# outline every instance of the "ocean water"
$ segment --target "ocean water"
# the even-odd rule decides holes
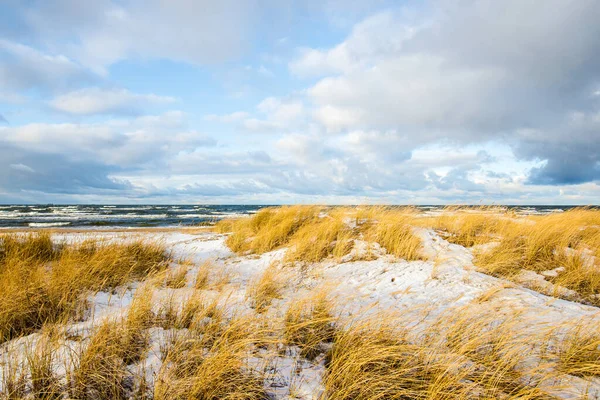
[[[0,228],[24,227],[136,227],[191,226],[231,217],[235,217],[254,213],[264,206],[229,205],[0,205]]]
[[[29,227],[90,227],[152,227],[191,226],[213,222],[220,219],[253,214],[265,206],[249,205],[0,205],[0,228]],[[573,206],[541,206],[506,206],[520,213],[527,214],[542,214],[554,212],[561,212]],[[442,210],[443,206],[425,206],[417,206],[425,213],[436,213]]]

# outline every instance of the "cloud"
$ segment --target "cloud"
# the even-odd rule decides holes
[[[228,114],[223,115],[211,114],[205,116],[205,119],[209,121],[213,121],[225,123],[230,123],[240,121],[248,118],[250,114],[243,111],[239,111]]]
[[[31,35],[46,41],[50,40],[75,59],[99,73],[106,74],[106,67],[120,60],[131,58],[167,58],[200,65],[217,63],[235,58],[249,45],[253,23],[259,18],[256,1],[250,0],[227,0],[218,2],[185,0],[174,1],[160,0],[143,1],[139,0],[114,1],[108,0],[94,1],[94,5],[84,5],[76,0],[62,0],[49,2],[38,0],[28,3],[23,14]],[[69,41],[63,45],[58,44],[65,39]]]
[[[106,114],[136,114],[140,112],[141,108],[156,105],[170,104],[176,101],[175,97],[161,96],[153,94],[139,94],[133,93],[125,89],[103,89],[95,87],[91,87],[60,95],[54,98],[49,104],[56,110],[72,114],[81,115]]]
[[[10,168],[17,171],[32,173],[35,173],[35,170],[32,168],[24,164],[20,163],[16,164],[9,164],[9,168]]]
[[[294,98],[287,98],[267,97],[256,105],[256,111],[252,113],[244,111],[239,111],[228,114],[220,115],[207,115],[204,119],[225,123],[235,123],[242,129],[253,132],[279,132],[299,129],[302,125],[305,114],[305,107],[301,100]]]
[[[516,156],[524,160],[545,161],[544,165],[533,169],[527,182],[547,185],[581,183],[598,180],[597,116],[600,105],[595,95],[600,78],[600,26],[595,21],[600,12],[600,3],[586,0],[574,3],[552,0],[542,8],[534,1],[513,0],[502,2],[488,0],[456,2],[431,1],[431,13],[422,19],[407,21],[400,11],[389,11],[372,15],[356,25],[344,41],[328,49],[304,47],[289,65],[290,72],[302,76],[320,77],[306,92],[314,110],[313,117],[327,132],[342,134],[353,131],[394,132],[406,152],[438,142],[460,146],[500,141],[511,145]],[[539,132],[535,137],[523,137],[522,132],[529,129]],[[573,115],[578,115],[581,121],[573,122]]]
[[[94,195],[130,199],[192,199],[216,196],[222,201],[264,202],[324,199],[333,202],[365,199],[404,203],[461,201],[546,202],[561,193],[560,202],[588,202],[600,193],[600,29],[600,3],[592,0],[573,2],[550,0],[542,7],[534,0],[468,0],[459,2],[436,0],[425,3],[369,2],[332,0],[280,6],[270,3],[256,10],[254,0],[240,2],[99,0],[87,5],[75,0],[32,1],[14,10],[18,27],[0,27],[6,33],[0,41],[0,84],[3,100],[25,93],[34,107],[37,100],[62,113],[51,113],[53,120],[36,122],[35,114],[10,105],[11,126],[0,125],[0,193],[8,199],[24,193],[60,193],[71,199],[92,199]],[[149,59],[160,60],[160,69],[182,64],[224,66],[225,91],[243,93],[245,98],[230,99],[231,108],[204,116],[205,127],[180,110],[144,116],[145,109],[155,113],[177,100],[149,87],[140,93],[118,88],[119,62],[134,66]],[[263,17],[273,18],[287,8],[286,31],[273,33],[263,42],[253,43],[253,31]],[[299,36],[287,32],[299,9],[309,14],[317,24],[326,21],[333,25],[299,26],[299,31],[314,29],[319,41],[310,36],[293,52]],[[288,77],[268,57],[284,58],[291,50],[295,56],[288,62]],[[218,142],[205,132],[220,123],[229,125]],[[186,110],[196,109],[195,97],[183,92],[179,105]],[[189,68],[190,77],[203,77],[207,69]],[[265,52],[234,62],[248,50]],[[347,32],[345,38],[326,46],[342,32]],[[290,38],[277,44],[283,33]]]
[[[110,177],[111,173],[118,172],[119,168],[111,167],[92,160],[72,160],[62,154],[52,154],[36,152],[14,146],[3,142],[0,148],[0,189],[17,195],[23,192],[39,192],[39,197],[35,198],[38,202],[43,202],[44,194],[77,194],[92,193],[96,194],[105,193],[122,193],[131,189],[131,185],[127,182]]]
[[[25,45],[0,38],[0,83],[0,87],[12,91],[20,91],[33,89],[44,91],[54,91],[76,86],[80,84],[94,81],[96,77],[70,58],[62,54],[49,54]]]
[[[174,111],[155,116],[145,116],[127,120],[116,119],[98,123],[82,124],[63,123],[59,124],[47,124],[41,123],[10,127],[0,127],[1,142],[33,153],[44,154],[54,154],[75,161],[95,160],[106,165],[139,169],[160,167],[166,159],[182,151],[192,151],[200,147],[211,147],[217,143],[214,139],[206,135],[190,129],[186,126],[183,113]]]

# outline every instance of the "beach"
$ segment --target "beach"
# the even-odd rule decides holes
[[[425,216],[420,210],[370,208],[337,210],[303,207],[260,211],[256,216],[221,222],[217,227],[86,231],[63,230],[52,232],[53,243],[81,243],[91,239],[105,244],[158,243],[170,254],[165,268],[104,290],[85,290],[86,309],[76,322],[73,317],[15,336],[1,345],[2,375],[0,391],[6,391],[10,367],[27,364],[27,354],[40,350],[43,342],[52,356],[52,374],[61,390],[73,384],[68,371],[82,366],[77,363],[108,323],[123,327],[142,309],[141,298],[151,318],[138,330],[145,343],[139,357],[122,367],[121,373],[130,377],[118,393],[124,398],[132,398],[139,389],[158,398],[192,390],[204,370],[200,367],[182,378],[175,371],[187,364],[175,355],[194,351],[194,339],[203,350],[202,360],[223,356],[239,360],[235,366],[221,365],[253,378],[230,378],[256,392],[246,398],[293,398],[316,399],[343,393],[363,395],[371,390],[392,393],[435,390],[462,398],[599,398],[598,361],[565,361],[560,341],[569,339],[575,330],[595,333],[600,321],[600,309],[583,294],[544,278],[560,272],[530,270],[510,277],[484,271],[479,265],[481,251],[498,245],[499,237],[483,239],[485,229],[467,246],[455,243],[448,227],[479,214],[489,221],[515,220],[519,225],[532,224],[530,217],[489,210],[447,210],[438,217]],[[397,246],[415,239],[419,245],[416,253],[391,244],[381,235],[378,243],[368,238],[367,221],[385,217],[396,222],[385,229],[396,229],[401,219],[410,233]],[[260,224],[261,218],[277,218],[282,213],[288,215],[272,227],[281,230],[291,214],[296,221],[306,217],[316,225],[268,234],[259,227],[236,247],[235,235],[249,235],[246,226]],[[394,351],[404,354],[390,371],[384,368],[372,377],[367,370],[349,373],[343,363],[376,362],[399,356]],[[350,339],[361,350],[357,337],[374,336],[357,355],[352,346],[336,356]],[[597,219],[597,211],[575,210],[572,218]],[[391,351],[382,360],[369,360],[367,356],[376,351]],[[209,344],[202,342],[217,324],[219,328]],[[87,383],[85,396],[94,397],[93,383]],[[349,376],[362,381],[362,388],[353,388]],[[331,357],[338,362],[345,372],[339,376]],[[380,348],[370,348],[386,337]],[[67,352],[65,348],[77,348],[79,353]],[[482,396],[468,397],[477,390]],[[31,386],[27,385],[24,393],[31,393]],[[448,382],[439,379],[451,374]],[[329,243],[319,248],[322,239]],[[340,247],[343,239],[350,245]]]

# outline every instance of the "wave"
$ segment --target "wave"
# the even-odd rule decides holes
[[[54,227],[67,226],[71,224],[70,222],[56,222],[38,223],[33,222],[28,224],[29,227]]]

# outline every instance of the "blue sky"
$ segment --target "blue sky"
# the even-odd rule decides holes
[[[425,204],[488,203],[513,204],[598,204],[600,185],[600,2],[593,0],[532,0],[398,1],[152,0],[44,0],[5,0],[0,3],[0,203],[330,203],[341,204],[374,203]]]

